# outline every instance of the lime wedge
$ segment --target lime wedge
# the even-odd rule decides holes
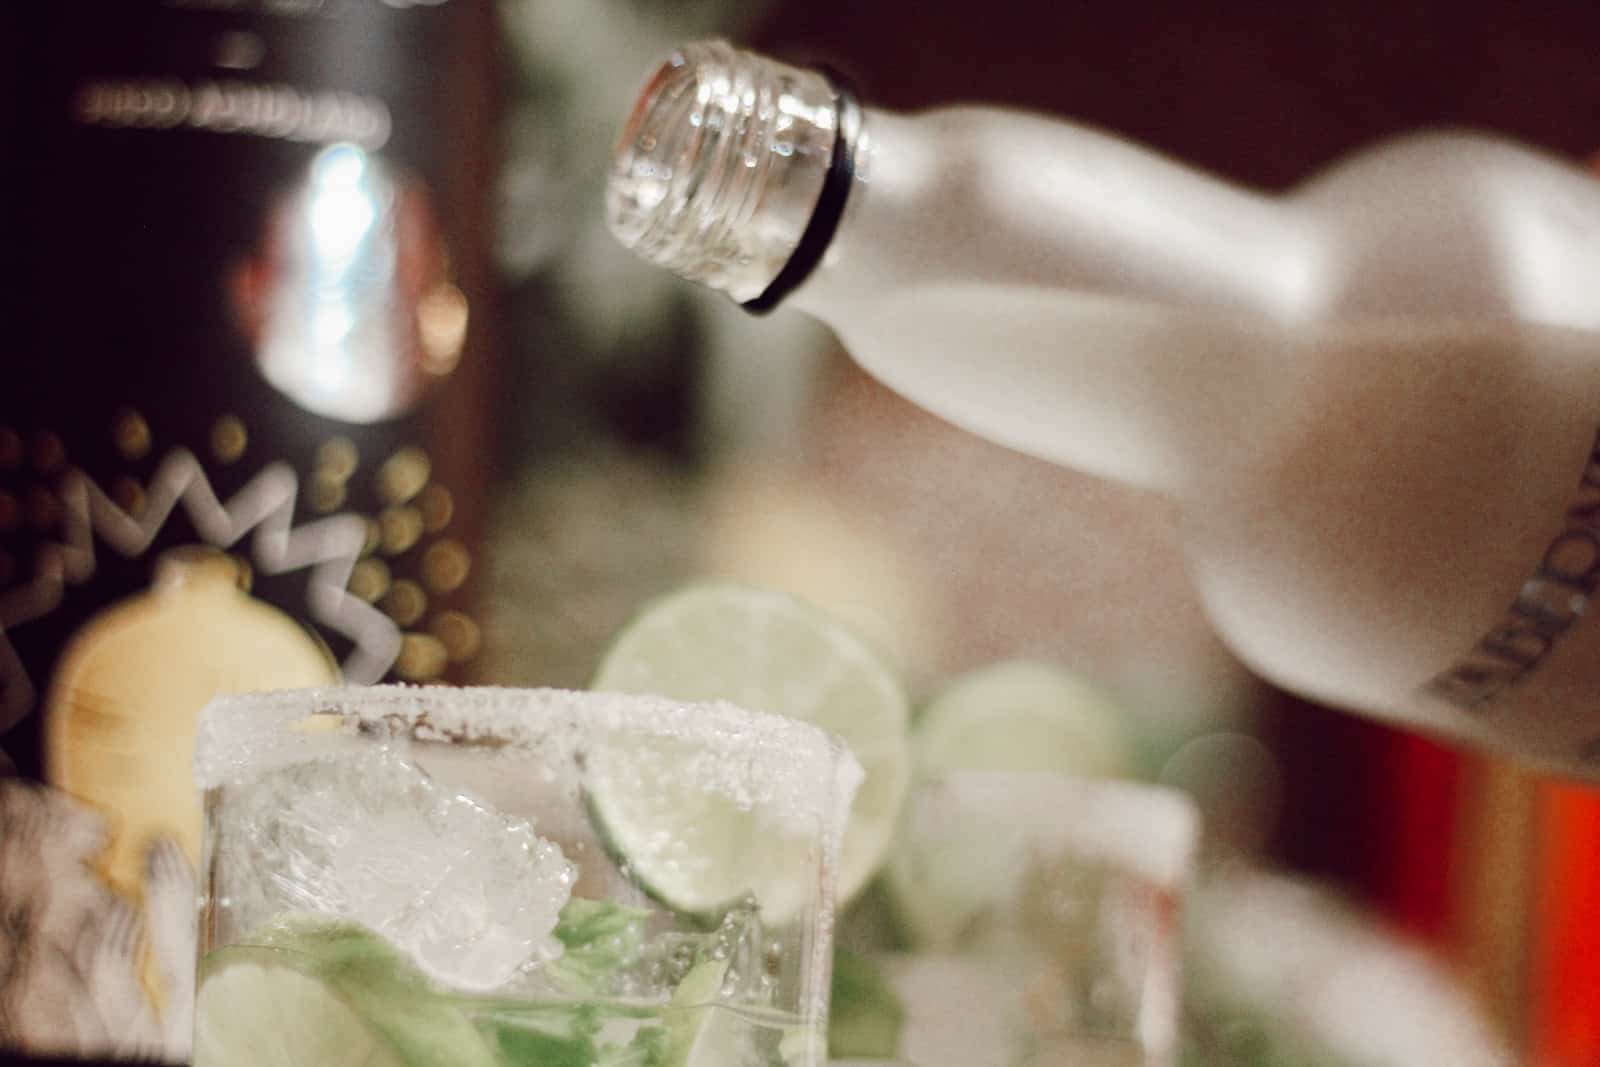
[[[372,1067],[404,1067],[408,1062],[364,1016],[322,981],[269,958],[247,959],[235,953],[205,981],[198,994],[194,1052],[196,1067],[290,1067],[310,1063]]]
[[[1052,665],[1020,660],[991,664],[957,678],[926,705],[912,729],[911,746],[918,777],[932,781],[953,772],[974,771],[1062,774],[1094,778],[1127,776],[1136,766],[1115,699],[1088,683]],[[948,947],[970,938],[989,912],[1005,906],[1019,872],[1020,826],[998,825],[956,803],[938,825],[905,825],[886,862],[882,881],[897,930],[914,949]]]
[[[251,944],[226,947],[210,953],[202,964],[194,1034],[194,1067],[424,1067],[494,1067],[496,1061],[469,1020],[444,996],[431,990],[409,960],[375,935],[353,924],[308,918],[266,931]]]
[[[633,884],[667,907],[710,924],[733,911],[753,906],[768,923],[784,923],[802,912],[815,897],[819,834],[838,832],[818,821],[836,818],[843,798],[827,796],[827,779],[834,767],[820,752],[843,757],[842,746],[826,750],[806,750],[827,736],[804,724],[770,715],[759,717],[780,734],[751,743],[767,750],[765,755],[718,741],[748,727],[754,716],[726,704],[682,704],[692,714],[679,734],[622,730],[605,736],[585,753],[584,799],[599,840]],[[765,773],[751,771],[756,760],[766,764]]]
[[[666,1041],[662,1067],[719,1067],[747,1062],[741,1049],[748,1040],[747,1028],[728,1011],[719,1011],[716,1007],[729,966],[728,960],[708,959],[696,965],[685,975],[676,988],[665,1012]]]
[[[913,760],[919,775],[933,776],[953,770],[977,770],[1058,772],[1090,777],[1120,777],[1131,773],[1136,765],[1123,723],[1124,713],[1112,696],[1066,671],[1048,664],[1020,660],[995,663],[960,676],[932,699],[918,717],[912,735]]]
[[[627,693],[654,693],[681,701],[719,701],[810,722],[845,741],[865,771],[842,842],[839,884],[840,899],[849,899],[868,881],[886,852],[906,792],[910,765],[906,736],[909,706],[897,676],[863,640],[835,619],[787,594],[728,584],[695,585],[650,603],[614,640],[598,668],[592,688]],[[662,803],[656,814],[682,826],[609,826],[610,836],[643,884],[659,889],[671,884],[664,901],[680,909],[698,911],[725,903],[716,893],[703,893],[683,874],[681,856],[659,856],[629,843],[649,841],[657,830],[688,830],[690,821],[707,817],[704,811],[674,815],[671,805]],[[736,810],[715,819],[716,831],[734,839],[749,826]],[[701,861],[716,854],[715,844],[702,829],[694,842]],[[707,871],[707,887],[726,881]],[[765,916],[774,919],[769,900],[761,900]]]

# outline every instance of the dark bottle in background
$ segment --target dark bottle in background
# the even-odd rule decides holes
[[[486,225],[497,90],[492,7],[484,0],[24,0],[0,11],[0,18],[0,551],[0,907],[0,1048],[55,1056],[186,1057],[192,972],[192,875],[198,828],[188,770],[195,714],[215,691],[352,681],[460,679],[481,643],[471,590],[489,476]]]

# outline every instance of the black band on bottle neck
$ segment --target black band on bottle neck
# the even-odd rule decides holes
[[[829,163],[815,208],[793,253],[767,288],[758,296],[740,305],[748,312],[761,315],[769,312],[807,279],[824,257],[840,224],[856,173],[855,138],[860,126],[859,106],[854,94],[840,77],[830,70],[822,69],[834,92],[836,132]]]

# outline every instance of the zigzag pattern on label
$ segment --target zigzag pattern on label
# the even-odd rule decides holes
[[[367,521],[353,513],[331,516],[296,527],[292,522],[299,481],[289,465],[277,462],[264,468],[223,504],[198,459],[187,449],[175,449],[163,459],[148,487],[145,504],[138,519],[122,509],[87,474],[74,467],[63,476],[60,486],[65,543],[48,546],[33,581],[0,598],[0,734],[7,732],[31,710],[38,691],[7,634],[15,628],[48,615],[59,607],[68,585],[81,585],[96,572],[96,537],[127,559],[145,554],[180,502],[201,538],[214,547],[229,548],[251,532],[254,567],[271,576],[311,567],[307,588],[308,611],[319,624],[352,640],[355,646],[341,668],[345,682],[365,685],[379,681],[398,658],[402,636],[393,620],[345,588],[366,542]]]

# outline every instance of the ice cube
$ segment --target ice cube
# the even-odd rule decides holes
[[[529,965],[559,956],[562,948],[552,933],[578,873],[559,848],[536,833],[531,822],[502,814],[463,792],[443,787],[396,748],[374,743],[358,754],[316,759],[280,768],[228,791],[221,817],[230,861],[223,873],[238,911],[249,916],[309,911],[349,919],[370,927],[407,952],[434,978],[456,988],[487,991],[507,984]]]

